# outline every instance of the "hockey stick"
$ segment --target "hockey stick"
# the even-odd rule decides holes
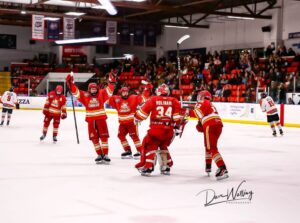
[[[73,113],[74,120],[76,133],[77,140],[77,144],[81,143],[79,141],[78,131],[77,124],[75,109],[73,98],[73,93],[72,95],[71,89],[69,89],[70,95],[71,93],[71,98]],[[74,76],[74,75],[72,71],[70,74],[73,78]]]

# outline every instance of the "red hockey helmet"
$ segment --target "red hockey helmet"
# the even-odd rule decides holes
[[[169,87],[165,84],[163,84],[159,86],[158,87],[156,90],[156,95],[161,96],[168,96],[170,93]]]
[[[121,97],[125,99],[127,99],[129,94],[129,88],[125,86],[120,89]]]
[[[63,87],[61,85],[57,85],[55,91],[57,95],[59,95],[63,93]]]
[[[97,94],[98,92],[98,85],[95,83],[89,83],[88,88],[89,93],[93,95],[93,96]]]
[[[211,100],[212,100],[212,96],[210,92],[206,90],[202,90],[204,91],[201,91],[198,93],[197,100],[200,101],[204,99]]]

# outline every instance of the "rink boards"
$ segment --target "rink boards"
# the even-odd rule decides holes
[[[266,114],[261,111],[259,104],[243,103],[225,103],[215,102],[214,104],[218,111],[223,121],[233,123],[250,124],[263,125],[269,124],[266,121]],[[300,127],[300,116],[297,114],[300,114],[300,106],[294,105],[281,105],[283,106],[277,105],[283,125],[287,127]],[[19,98],[20,108],[23,109],[36,110],[40,110],[43,108],[46,98],[47,97],[24,97],[20,96]],[[76,111],[85,111],[85,109],[79,102],[75,100],[74,104]],[[67,104],[68,110],[72,110],[72,103],[70,98],[67,98]],[[107,113],[112,114],[116,114],[115,110],[107,107]]]

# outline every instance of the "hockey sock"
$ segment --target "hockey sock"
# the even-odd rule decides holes
[[[48,130],[48,127],[45,127],[44,125],[43,130],[43,135],[46,135]]]
[[[220,153],[216,152],[217,153],[213,154],[213,159],[216,164],[219,168],[223,166],[225,166],[225,164],[222,157]]]
[[[138,152],[140,152],[142,147],[142,145],[139,139],[137,138],[138,139],[134,138],[133,140],[136,148]]]
[[[109,148],[108,147],[108,138],[101,138],[101,146],[103,154],[107,155],[108,153]]]
[[[11,118],[11,114],[8,114],[7,117],[7,123],[9,124]]]
[[[94,139],[92,141],[96,152],[99,156],[100,155],[102,154],[102,150],[98,139]]]
[[[212,154],[208,152],[206,152],[205,157],[206,166],[207,165],[211,165],[212,163]]]
[[[127,140],[125,139],[126,140],[122,140],[121,143],[123,147],[123,148],[125,151],[129,151],[130,149],[130,147]]]
[[[279,130],[282,130],[282,126],[281,126],[280,122],[277,122],[276,124]]]
[[[274,122],[271,122],[270,125],[271,129],[274,131],[276,131]]]
[[[5,119],[5,114],[7,113],[2,113],[1,124],[3,124]]]
[[[53,137],[56,137],[58,134],[58,128],[55,128],[54,126],[53,131]]]

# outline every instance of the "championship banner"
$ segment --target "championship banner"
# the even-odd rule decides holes
[[[48,21],[48,41],[52,41],[59,40],[59,31],[60,31],[59,27],[60,21]]]
[[[44,40],[44,16],[42,15],[32,15],[32,39],[35,40]]]
[[[120,26],[120,44],[129,45],[130,45],[130,25],[126,23],[122,23]]]
[[[108,44],[116,44],[117,42],[117,22],[115,21],[107,21],[106,24],[106,35],[109,39],[105,42]]]
[[[65,17],[64,16],[63,23],[64,28],[63,31],[64,39],[75,39],[75,20],[73,18]]]
[[[144,31],[143,27],[144,29],[143,25],[139,24],[135,25],[134,26],[134,45],[141,46],[145,45],[144,44]]]
[[[146,38],[146,46],[151,47],[155,47],[156,45],[156,27],[154,25],[150,25],[147,27]]]

